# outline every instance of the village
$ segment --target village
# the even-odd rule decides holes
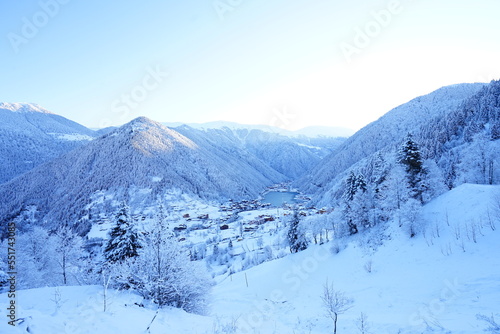
[[[331,213],[333,209],[319,208],[308,204],[309,198],[290,187],[289,183],[281,183],[265,188],[257,199],[248,199],[240,200],[228,199],[225,203],[207,202],[194,198],[174,194],[164,202],[166,214],[165,222],[177,241],[191,253],[192,260],[199,260],[208,259],[215,277],[223,275],[229,272],[236,272],[274,258],[281,257],[288,253],[284,240],[289,218],[296,209],[301,220],[311,216]],[[115,216],[101,216],[89,233],[88,247],[100,247],[108,237],[108,233],[114,222]],[[144,230],[155,221],[157,213],[157,207],[151,207],[147,211],[135,212],[131,206],[131,219],[136,225],[139,230]],[[216,260],[221,254],[229,255],[232,260],[218,268],[227,258]],[[266,199],[271,199],[273,203],[266,202]],[[269,245],[264,251],[263,245]],[[292,197],[293,201],[287,202]]]
[[[172,230],[178,242],[185,247],[190,250],[192,260],[199,260],[206,259],[214,276],[222,279],[228,274],[234,273],[259,264],[265,261],[282,257],[289,253],[285,243],[288,222],[294,211],[298,211],[300,219],[304,219],[310,216],[332,213],[333,209],[319,208],[312,206],[307,206],[307,197],[298,193],[294,196],[297,200],[293,203],[268,203],[264,201],[265,195],[271,192],[289,194],[291,189],[288,184],[278,184],[266,189],[258,199],[236,201],[231,199],[224,203],[217,205],[201,205],[198,201],[186,202],[182,205],[175,205],[174,210],[179,218],[170,221]]]
[[[318,209],[313,206],[306,207],[305,204],[310,198],[297,192],[295,203],[291,203],[283,202],[278,205],[264,202],[265,195],[271,192],[287,193],[297,191],[290,188],[289,183],[281,183],[266,188],[259,199],[237,201],[230,199],[225,203],[219,205],[217,214],[211,214],[203,212],[187,213],[182,214],[183,222],[173,228],[178,234],[189,229],[190,231],[197,230],[218,229],[224,231],[235,227],[235,222],[240,232],[246,233],[256,231],[258,227],[264,224],[276,221],[285,216],[289,215],[292,210],[299,210],[300,216],[306,216],[316,214],[323,214],[330,211],[324,208]],[[243,238],[243,233],[239,234],[238,238]]]

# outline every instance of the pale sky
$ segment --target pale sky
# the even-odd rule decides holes
[[[375,120],[394,107],[446,85],[467,82],[485,82],[500,78],[500,19],[500,2],[496,0],[402,0],[398,1],[282,0],[161,0],[131,1],[24,0],[1,2],[0,45],[2,60],[0,64],[0,102],[32,102],[89,127],[119,125],[142,115],[161,122],[203,122],[223,120],[251,124],[273,125],[292,130],[314,125],[346,127],[356,130]]]

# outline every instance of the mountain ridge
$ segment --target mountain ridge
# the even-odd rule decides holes
[[[243,151],[230,154],[214,147],[210,150],[197,145],[191,140],[179,133],[147,118],[141,117],[113,131],[38,167],[0,186],[0,220],[4,220],[30,206],[37,207],[39,219],[52,226],[63,223],[74,224],[85,214],[85,208],[90,204],[92,195],[99,191],[110,191],[110,199],[136,201],[138,206],[145,206],[155,202],[158,197],[174,189],[208,200],[226,200],[230,198],[256,198],[265,187],[285,180],[285,177],[252,156],[245,155]],[[89,230],[90,222],[79,222],[75,228],[82,233]]]
[[[342,127],[320,126],[310,126],[295,130],[289,130],[269,125],[257,124],[243,124],[235,122],[223,121],[213,121],[211,122],[201,123],[169,122],[165,122],[162,124],[175,128],[184,125],[190,126],[190,127],[201,130],[216,129],[228,128],[232,130],[239,130],[243,129],[254,130],[263,130],[261,131],[280,134],[284,136],[290,136],[294,137],[298,136],[317,137],[348,137],[354,133],[354,130]]]
[[[52,160],[93,139],[96,135],[93,131],[77,123],[49,111],[35,104],[9,103],[0,103],[0,162],[0,183],[4,183],[20,175],[45,162]]]
[[[422,124],[431,121],[435,118],[458,109],[465,100],[480,91],[486,84],[477,83],[475,84],[460,84],[443,87],[426,95],[415,98],[391,110],[375,121],[369,124],[350,137],[334,152],[327,157],[308,174],[296,182],[297,186],[306,192],[320,196],[333,187],[333,184],[338,177],[344,177],[345,171],[360,161],[379,151],[394,149],[408,133],[417,131]]]
[[[33,103],[14,103],[0,102],[0,109],[9,110],[9,111],[18,112],[37,112],[47,114],[55,114],[37,104]]]

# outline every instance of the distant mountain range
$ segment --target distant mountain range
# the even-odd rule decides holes
[[[72,150],[60,148],[57,152],[60,156],[38,166],[0,186],[0,220],[9,219],[29,207],[36,208],[37,216],[45,225],[54,226],[62,222],[72,224],[78,222],[77,230],[84,234],[90,228],[89,221],[82,219],[88,212],[93,196],[104,191],[111,202],[126,200],[138,207],[144,207],[153,203],[160,197],[173,192],[188,194],[207,200],[249,199],[257,197],[267,186],[292,179],[303,174],[343,140],[335,138],[311,138],[317,147],[301,143],[310,141],[305,137],[296,139],[257,130],[231,130],[227,128],[220,129],[200,130],[185,126],[173,129],[141,116],[120,128],[110,129],[102,137],[94,138],[96,132],[77,126],[79,133],[72,129],[55,129],[44,126],[45,133],[30,132],[34,136],[44,136],[53,140],[53,146],[61,145],[61,138],[68,142],[69,135],[79,139]],[[10,141],[16,143],[16,132],[13,130]],[[37,123],[48,124],[49,120],[42,119]],[[57,135],[46,135],[49,130]]]
[[[52,160],[96,138],[109,133],[117,129],[116,127],[92,130],[47,110],[38,105],[29,103],[0,103],[0,151],[1,155],[0,176],[0,185],[44,163]],[[191,127],[182,126],[182,131],[188,135],[199,137],[199,130],[204,129],[206,136],[214,136],[214,141],[222,131],[231,136],[228,132],[240,133],[246,130],[252,130],[252,136],[257,137],[257,133],[269,143],[269,140],[274,141],[271,145],[273,150],[278,154],[283,151],[282,146],[285,141],[300,151],[309,151],[313,153],[305,157],[299,154],[302,163],[295,163],[289,160],[290,168],[278,168],[279,172],[291,178],[301,175],[311,168],[321,158],[332,152],[345,138],[336,138],[327,135],[333,128],[326,128],[320,131],[313,132],[309,135],[291,132],[268,126],[256,126],[225,122],[216,122],[212,123]],[[232,139],[241,146],[241,140],[235,135]]]
[[[261,129],[248,129],[241,125],[236,125],[236,128],[230,128],[225,126],[220,128],[195,128],[185,125],[172,128],[209,150],[217,147],[234,152],[235,147],[242,149],[258,158],[280,173],[286,176],[288,180],[294,180],[303,175],[319,163],[320,160],[335,150],[346,139],[335,137],[324,137],[288,136],[273,132],[265,131]]]
[[[182,125],[187,125],[190,127],[197,129],[220,129],[227,128],[233,130],[239,130],[243,129],[252,130],[260,130],[266,132],[278,134],[285,136],[291,137],[304,136],[313,138],[316,137],[348,137],[354,134],[356,132],[351,129],[340,127],[318,126],[314,126],[306,127],[296,131],[292,131],[268,125],[255,125],[241,124],[233,122],[221,121],[214,121],[216,122],[197,123],[168,122],[164,124],[170,127],[178,127]]]

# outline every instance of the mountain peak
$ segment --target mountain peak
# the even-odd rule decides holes
[[[134,119],[111,133],[120,134],[130,140],[133,146],[149,154],[154,151],[158,152],[163,151],[168,151],[172,150],[179,145],[192,149],[196,148],[196,144],[192,141],[179,133],[163,125],[144,116]]]
[[[152,120],[144,116],[140,116],[127,123],[121,127],[123,129],[135,131],[141,130],[156,129],[165,129],[166,127],[162,125],[162,124]]]
[[[160,124],[156,122],[145,116],[140,116],[127,123],[130,124]]]
[[[10,103],[0,102],[0,109],[7,110],[14,112],[35,112],[47,114],[53,114],[53,113],[45,109],[37,104],[31,103]]]

